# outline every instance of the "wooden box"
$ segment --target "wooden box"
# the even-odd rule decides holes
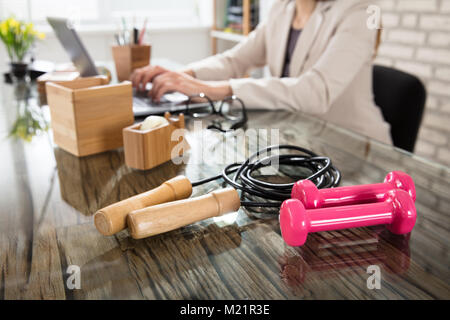
[[[178,136],[178,140],[172,141],[172,134],[176,129],[185,129],[184,115],[180,114],[177,118],[172,118],[170,113],[166,112],[165,117],[170,123],[159,127],[143,131],[139,130],[141,123],[138,123],[123,129],[123,133],[125,157],[125,162],[129,167],[142,170],[148,170],[172,159],[172,152],[178,151],[175,156],[182,156],[183,152],[190,148],[184,136],[183,132]]]
[[[53,72],[49,72],[44,74],[40,76],[36,79],[37,87],[39,94],[41,94],[46,95],[45,86],[46,83],[50,81],[51,82],[57,82],[72,81],[80,77],[80,76],[79,72],[74,72],[70,71],[66,72],[62,71],[57,71]]]
[[[140,68],[146,66],[150,64],[151,49],[151,45],[127,45],[123,46],[112,46],[112,53],[115,64],[118,81],[129,80],[131,74],[135,69]]]
[[[71,81],[60,83],[46,82],[47,100],[50,108],[52,129],[55,143],[63,149],[77,156],[84,156],[118,148],[123,145],[122,129],[135,121],[132,109],[132,87],[129,81],[113,85],[105,85],[108,81],[107,77],[99,76],[97,77],[81,78]]]

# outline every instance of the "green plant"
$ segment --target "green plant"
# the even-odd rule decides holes
[[[37,31],[34,27],[32,23],[27,23],[17,20],[12,17],[0,22],[0,38],[4,44],[8,53],[11,62],[22,62],[31,45],[38,39],[45,39],[45,34]]]

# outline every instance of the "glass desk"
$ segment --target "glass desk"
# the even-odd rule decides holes
[[[303,115],[284,112],[249,112],[249,129],[279,129],[279,142],[301,146],[330,157],[342,173],[342,185],[381,182],[390,170],[403,170],[413,177],[417,190],[417,223],[412,233],[406,236],[393,236],[382,226],[311,234],[303,247],[295,248],[287,246],[281,238],[277,215],[256,214],[245,209],[223,217],[210,219],[164,234],[141,240],[133,240],[125,230],[114,236],[104,237],[94,228],[93,215],[99,208],[153,188],[170,178],[182,174],[193,180],[218,174],[226,164],[220,161],[203,164],[193,161],[186,164],[166,163],[149,171],[136,171],[125,166],[123,149],[78,158],[53,145],[51,131],[34,137],[30,143],[7,136],[17,119],[19,105],[36,105],[38,92],[33,87],[24,101],[24,91],[8,85],[1,85],[0,124],[1,186],[0,239],[0,299],[450,299],[449,275],[450,169],[433,162],[373,141],[330,124]],[[191,129],[187,137],[192,149],[185,156],[185,160],[195,160],[201,153],[199,141],[202,132],[208,145],[202,147],[210,159],[225,159],[229,147],[221,134],[205,130],[194,130],[195,124],[187,122]],[[370,275],[367,270],[370,265],[378,265],[381,271],[381,289],[368,289],[367,280]],[[70,275],[68,268],[74,264],[81,269],[81,288],[72,290],[66,285]],[[220,181],[194,188],[193,196],[201,195],[222,185]],[[48,107],[42,107],[43,114],[48,116]]]

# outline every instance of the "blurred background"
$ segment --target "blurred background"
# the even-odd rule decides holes
[[[112,61],[111,45],[115,43],[114,35],[121,26],[123,18],[131,27],[134,23],[140,27],[147,17],[148,23],[145,41],[152,44],[152,59],[168,59],[184,64],[204,58],[214,53],[223,51],[233,46],[244,38],[258,22],[264,20],[273,0],[256,0],[250,2],[251,18],[247,24],[243,23],[246,13],[242,11],[242,0],[106,0],[38,0],[0,0],[0,20],[5,19],[13,15],[17,18],[33,22],[38,30],[46,33],[46,40],[38,42],[32,52],[33,58],[63,63],[69,60],[65,52],[53,34],[45,20],[46,16],[71,17],[86,47],[96,61]],[[417,154],[450,166],[450,0],[374,0],[373,4],[381,7],[383,28],[381,48],[374,63],[391,67],[408,72],[420,78],[426,86],[428,97],[423,120],[415,150]],[[4,47],[0,51],[0,61],[8,61]],[[257,70],[252,75],[257,77],[266,75],[266,70]],[[5,72],[8,68],[7,62],[0,64],[0,71]]]

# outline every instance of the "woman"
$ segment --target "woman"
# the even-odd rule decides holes
[[[242,99],[248,108],[285,109],[304,112],[345,127],[386,143],[392,143],[389,126],[383,119],[380,109],[374,104],[372,90],[372,62],[375,52],[377,32],[368,28],[367,23],[369,16],[366,11],[371,1],[363,0],[331,0],[327,1],[307,0],[276,0],[266,21],[262,23],[242,42],[230,50],[190,65],[182,72],[173,72],[157,66],[150,66],[137,70],[132,76],[133,86],[141,88],[148,82],[153,82],[153,87],[149,95],[157,102],[167,91],[178,91],[188,95],[204,93],[212,99],[219,100],[233,94]],[[269,65],[272,77],[260,79],[243,78],[249,69]]]

